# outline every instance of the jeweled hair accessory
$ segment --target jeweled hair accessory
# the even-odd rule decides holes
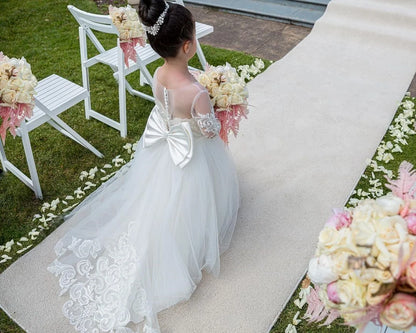
[[[169,4],[166,2],[165,1],[166,6],[164,10],[161,14],[156,22],[153,26],[145,26],[145,31],[154,36],[156,36],[159,31],[162,24],[163,24],[164,20],[169,8]]]

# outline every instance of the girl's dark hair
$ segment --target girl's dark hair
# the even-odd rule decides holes
[[[190,11],[181,5],[173,3],[169,3],[169,8],[164,20],[164,22],[161,26],[159,31],[156,36],[147,33],[148,40],[152,48],[163,58],[175,57],[185,41],[193,40],[193,36],[195,24],[194,19]],[[146,26],[151,26],[155,24],[161,14],[165,9],[166,5],[164,0],[141,0],[139,4],[139,16],[142,23]]]

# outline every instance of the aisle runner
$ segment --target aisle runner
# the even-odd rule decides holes
[[[373,154],[416,70],[416,2],[412,0],[332,0],[325,15],[317,22],[310,35],[290,53],[250,84],[252,110],[249,121],[244,122],[239,139],[231,144],[241,178],[242,207],[231,248],[223,255],[221,265],[222,272],[218,280],[205,274],[201,283],[189,301],[162,312],[159,317],[163,333],[266,333],[281,310],[305,270],[308,260],[312,254],[319,231],[334,206],[342,206],[365,166],[365,160]],[[33,250],[21,258],[0,276],[0,304],[21,326],[31,333],[74,332],[61,313],[62,299],[57,297],[58,288],[55,278],[46,270],[46,266],[53,258],[53,245],[69,226],[66,222]]]

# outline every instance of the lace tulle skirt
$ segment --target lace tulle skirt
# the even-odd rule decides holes
[[[74,226],[56,243],[55,250],[57,258],[46,268],[59,278],[60,294],[68,298],[63,307],[63,313],[78,332],[106,332],[123,333],[132,332],[131,323],[138,323],[144,320],[143,333],[160,332],[157,313],[179,302],[189,299],[202,277],[202,269],[218,277],[220,270],[220,255],[229,247],[235,225],[239,203],[238,179],[231,156],[220,138],[208,139],[204,137],[195,137],[194,154],[191,161],[182,169],[173,164],[166,142],[161,142],[149,148],[142,148],[142,139],[139,140],[134,158],[120,169],[117,174],[84,200],[66,219],[76,220]]]

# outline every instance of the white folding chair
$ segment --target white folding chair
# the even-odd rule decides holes
[[[133,95],[141,97],[154,102],[153,96],[148,95],[132,88],[126,78],[126,76],[139,69],[141,75],[140,84],[146,83],[152,86],[152,76],[146,66],[161,57],[147,43],[143,48],[138,44],[135,48],[137,55],[137,62],[129,61],[129,68],[124,63],[124,55],[120,47],[120,41],[117,37],[117,46],[108,50],[105,49],[95,35],[93,31],[98,31],[111,34],[119,35],[117,28],[113,25],[110,15],[101,15],[89,13],[81,10],[69,4],[68,8],[80,26],[79,33],[82,75],[84,88],[90,91],[89,76],[89,67],[98,63],[102,63],[110,66],[114,73],[113,76],[118,81],[119,91],[119,122],[108,117],[91,108],[91,100],[89,95],[85,101],[85,111],[87,119],[94,118],[120,131],[121,137],[126,137],[127,133],[126,104],[126,90]],[[201,23],[197,23],[197,38],[203,37],[213,31],[213,27]],[[88,58],[87,49],[87,36],[99,53],[95,56]],[[197,48],[197,53],[203,67],[206,67],[206,60],[198,41]],[[183,5],[182,1],[177,2]]]
[[[38,82],[36,89],[35,104],[32,117],[23,121],[17,130],[17,135],[21,137],[29,170],[30,177],[27,176],[7,159],[4,148],[0,139],[0,158],[4,171],[10,171],[35,192],[36,197],[42,199],[42,192],[30,143],[29,132],[47,122],[59,131],[91,151],[98,157],[103,157],[103,155],[62,120],[58,116],[58,115],[88,97],[89,93],[86,89],[57,75],[54,74]]]

